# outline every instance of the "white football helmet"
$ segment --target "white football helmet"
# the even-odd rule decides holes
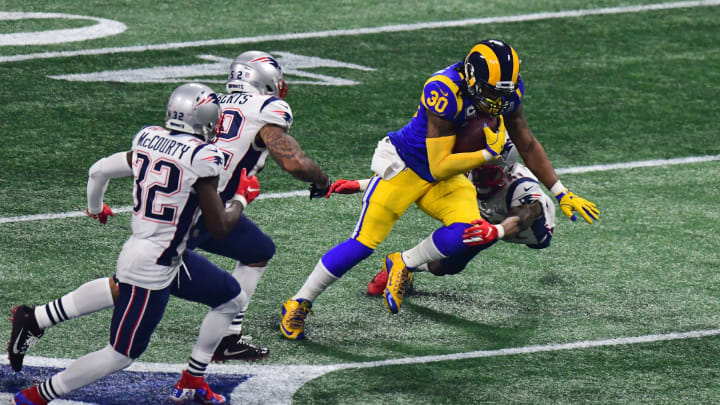
[[[237,93],[242,92],[272,95],[285,99],[287,92],[287,87],[283,79],[282,69],[278,62],[268,53],[260,51],[247,51],[242,53],[235,58],[231,65],[226,88],[229,93]]]
[[[221,109],[215,92],[207,86],[197,83],[189,83],[180,86],[173,91],[168,102],[166,116],[166,128],[175,131],[183,132],[202,136],[207,142],[213,142],[216,137],[216,129],[221,116]]]

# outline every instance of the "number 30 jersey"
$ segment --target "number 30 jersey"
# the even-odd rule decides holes
[[[134,179],[133,197],[132,235],[125,243],[118,259],[116,273],[119,281],[132,284],[153,290],[166,287],[173,279],[177,271],[181,255],[185,248],[189,230],[198,215],[198,198],[193,186],[199,178],[219,176],[222,170],[223,157],[214,145],[205,142],[193,135],[169,131],[156,125],[144,128],[135,135],[132,145],[132,167]]]
[[[426,143],[428,122],[427,111],[453,123],[456,131],[478,114],[478,109],[473,99],[463,91],[464,83],[462,68],[462,63],[456,63],[434,73],[425,83],[417,111],[406,125],[398,131],[388,133],[390,140],[405,163],[423,179],[429,182],[435,181],[430,171],[429,166]],[[518,75],[518,88],[510,101],[513,105],[505,115],[512,114],[520,105],[524,92],[524,86],[522,78]]]
[[[273,96],[248,93],[235,93],[231,94],[217,94],[222,110],[222,129],[216,141],[216,145],[224,157],[224,170],[220,177],[219,192],[223,201],[227,201],[233,197],[239,183],[241,170],[245,167],[248,176],[257,175],[264,167],[268,152],[266,147],[263,143],[258,144],[258,133],[262,127],[268,124],[276,125],[289,130],[293,119],[292,112],[288,104],[283,99]]]

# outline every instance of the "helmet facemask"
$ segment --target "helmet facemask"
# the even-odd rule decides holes
[[[466,81],[468,93],[474,100],[478,108],[492,116],[498,116],[503,114],[508,111],[511,106],[511,98],[517,87],[517,84],[510,81],[498,81],[494,86],[486,81],[478,80],[475,76],[475,70],[471,62],[465,62],[464,64]]]
[[[505,174],[502,167],[494,165],[484,165],[472,170],[471,175],[471,180],[475,186],[479,198],[487,199],[494,195],[504,188],[506,183]]]

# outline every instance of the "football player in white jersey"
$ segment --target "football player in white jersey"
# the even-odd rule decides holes
[[[473,247],[460,254],[423,264],[411,271],[422,272],[426,271],[438,276],[459,273],[480,252],[495,244],[498,231],[497,227],[502,227],[503,236],[500,240],[509,243],[522,244],[534,249],[544,249],[550,245],[555,224],[555,206],[551,199],[542,190],[535,175],[526,167],[518,162],[517,151],[512,141],[508,138],[499,159],[492,164],[484,165],[472,170],[468,176],[476,187],[478,206],[483,218],[488,221],[468,228],[463,236],[465,244]],[[326,196],[329,198],[332,193],[351,194],[365,190],[370,180],[340,180],[334,183]],[[369,295],[382,295],[387,283],[387,272],[382,268],[369,283],[367,289]]]
[[[243,168],[253,175],[262,171],[269,153],[278,165],[296,179],[311,183],[311,198],[324,195],[331,183],[328,176],[313,160],[308,157],[295,139],[288,134],[293,121],[292,111],[285,99],[288,90],[283,78],[281,66],[271,55],[261,51],[247,51],[240,54],[231,65],[226,86],[227,94],[217,94],[223,113],[222,126],[216,145],[225,157],[225,166],[220,178],[220,194],[224,200],[230,198]],[[193,249],[198,247],[206,251],[234,259],[236,263],[233,273],[250,299],[275,250],[275,246],[271,238],[263,232],[247,217],[243,216],[233,231],[223,240],[212,239],[204,228],[202,217],[192,232],[188,247]],[[238,314],[215,352],[213,361],[242,360],[253,360],[265,357],[270,353],[267,348],[250,345],[242,339],[242,325],[246,306]]]
[[[213,144],[219,122],[221,109],[215,93],[205,85],[190,83],[178,87],[169,98],[166,115],[166,128],[155,126],[143,127],[134,137],[130,151],[117,153],[101,160],[91,167],[88,185],[89,212],[105,218],[112,212],[102,200],[110,178],[134,176],[132,234],[124,244],[118,259],[114,278],[117,288],[109,344],[104,348],[74,361],[66,369],[43,382],[21,391],[14,396],[13,404],[41,405],[131,365],[146,349],[151,336],[162,317],[170,295],[205,304],[212,308],[205,317],[187,367],[172,392],[171,399],[175,401],[197,400],[209,404],[225,404],[225,398],[210,389],[203,377],[214,351],[239,309],[246,305],[247,297],[236,280],[197,253],[185,250],[191,226],[202,210],[207,228],[215,237],[222,238],[230,232],[240,218],[244,209],[260,192],[256,176],[247,178],[243,172],[230,202],[225,205],[218,194],[218,179],[223,167],[223,156]],[[23,339],[19,336],[27,333],[13,322],[11,352]],[[74,310],[72,299],[64,302],[56,301],[56,310],[61,313]],[[28,318],[29,313],[16,311],[14,317]],[[33,334],[40,332],[35,324]]]
[[[331,182],[322,169],[307,156],[295,139],[288,134],[292,121],[292,111],[284,100],[287,90],[280,65],[271,55],[260,51],[247,51],[240,54],[231,65],[226,86],[228,93],[218,95],[222,111],[221,126],[215,144],[225,160],[220,174],[218,190],[223,201],[231,199],[244,169],[251,176],[263,170],[268,153],[285,170],[298,180],[311,182],[311,198],[325,195]],[[60,298],[34,308],[19,306],[13,311],[13,329],[27,332],[12,338],[18,350],[8,352],[13,370],[20,371],[25,353],[47,329],[61,322],[111,307],[117,296],[117,285],[112,277],[92,280]],[[201,215],[191,230],[187,249],[197,248],[237,260],[232,274],[239,282],[249,302],[268,263],[275,253],[275,246],[271,238],[263,232],[244,214],[225,238],[212,238],[206,226],[205,216]],[[242,324],[247,302],[239,311],[213,355],[213,361],[242,360],[256,360],[269,356],[269,349],[248,344],[242,336]],[[114,216],[110,208],[88,206],[88,214],[105,225],[109,216]],[[91,169],[91,177],[96,172]]]

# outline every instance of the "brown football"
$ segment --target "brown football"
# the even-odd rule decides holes
[[[469,121],[457,131],[453,153],[472,152],[487,148],[487,144],[483,128],[485,124],[490,127],[493,131],[497,131],[499,126],[499,119],[483,113],[479,113],[476,117]]]

